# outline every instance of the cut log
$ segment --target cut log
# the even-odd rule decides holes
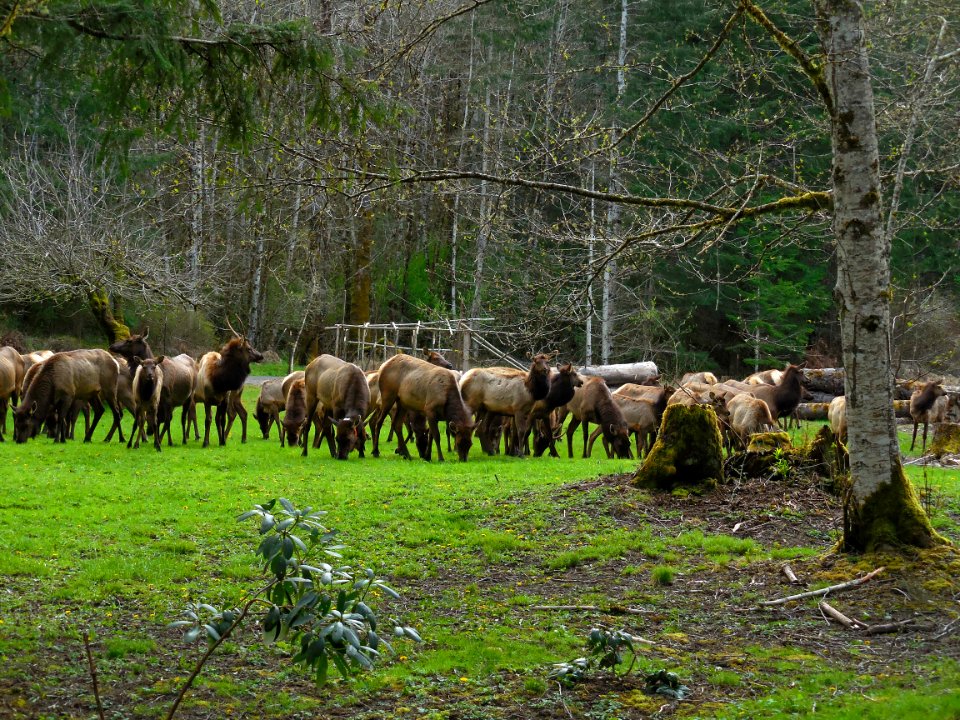
[[[797,408],[797,416],[802,420],[810,421],[813,420],[826,420],[828,416],[829,403],[821,402],[813,403],[801,403]]]
[[[823,368],[821,369],[803,369],[806,389],[811,392],[822,393],[831,396],[843,395],[845,391],[844,385],[845,375],[843,368]]]
[[[659,377],[659,371],[655,362],[643,362],[592,366],[588,366],[578,369],[578,373],[582,375],[602,377],[609,387],[614,388],[627,383],[643,384],[652,379]]]

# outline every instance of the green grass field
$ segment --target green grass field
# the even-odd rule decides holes
[[[476,443],[468,463],[403,461],[386,445],[382,457],[335,461],[323,447],[308,456],[263,439],[252,423],[247,444],[240,444],[238,427],[225,447],[202,449],[196,441],[155,452],[149,444],[134,452],[116,442],[54,444],[46,439],[0,445],[0,460],[8,467],[0,491],[0,717],[96,717],[81,635],[90,631],[107,717],[160,717],[202,649],[182,644],[180,633],[166,627],[191,600],[234,606],[258,583],[256,527],[234,519],[257,503],[281,496],[328,511],[327,524],[340,530],[348,564],[374,566],[402,595],[400,601],[378,596],[375,609],[418,628],[424,644],[400,643],[371,674],[317,688],[289,662],[289,647],[263,645],[254,626],[229,641],[208,667],[179,717],[614,718],[662,716],[717,718],[804,717],[893,717],[959,717],[960,701],[948,691],[960,683],[957,634],[931,639],[956,614],[957,562],[948,554],[922,560],[922,573],[901,560],[874,590],[838,597],[837,604],[872,621],[913,613],[933,630],[867,639],[823,622],[814,601],[782,611],[758,610],[756,600],[795,592],[778,573],[785,560],[815,584],[853,578],[870,563],[824,556],[836,534],[836,504],[808,480],[720,490],[714,498],[656,497],[634,490],[614,475],[632,472],[636,461],[552,458],[482,457]],[[657,643],[640,651],[639,670],[673,669],[694,691],[693,700],[678,704],[642,693],[642,678],[614,679],[600,672],[584,685],[562,689],[546,677],[552,664],[578,657],[589,628],[600,625],[629,631]],[[960,472],[913,467],[909,472],[921,488],[939,531],[958,541]]]

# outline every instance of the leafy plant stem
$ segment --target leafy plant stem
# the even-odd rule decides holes
[[[205,652],[197,662],[191,674],[181,687],[166,716],[166,720],[172,720],[185,696],[209,659],[217,649],[232,633],[235,628],[240,625],[253,606],[259,601],[260,596],[268,592],[279,580],[274,579],[259,590],[247,601],[234,621],[225,632],[221,633],[219,638],[210,644]]]

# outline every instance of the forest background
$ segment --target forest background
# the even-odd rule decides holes
[[[656,361],[665,372],[698,368],[734,374],[791,360],[823,366],[841,365],[834,286],[835,245],[826,208],[806,207],[703,223],[701,205],[756,207],[831,188],[829,119],[796,64],[756,23],[733,19],[734,2],[539,1],[370,3],[327,0],[267,3],[229,0],[222,3],[143,2],[14,4],[3,30],[0,142],[0,323],[5,343],[57,349],[102,343],[123,325],[149,328],[158,348],[198,353],[216,345],[228,318],[238,319],[255,346],[304,359],[332,348],[334,323],[395,322],[471,317],[509,352],[552,349],[577,362]],[[957,4],[874,2],[866,7],[894,288],[894,370],[901,376],[960,374],[960,127]],[[762,6],[807,52],[819,47],[809,3],[777,0]],[[679,198],[666,206],[607,201],[614,198]]]

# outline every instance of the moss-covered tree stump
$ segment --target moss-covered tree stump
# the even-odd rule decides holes
[[[948,455],[960,454],[960,424],[954,423],[941,423],[936,426],[930,450],[931,454],[938,458]]]
[[[714,488],[723,478],[722,440],[716,416],[712,408],[700,405],[694,406],[671,405],[665,411],[657,440],[642,465],[633,476],[632,483],[639,487],[664,490],[672,490],[679,487],[706,489]]]

